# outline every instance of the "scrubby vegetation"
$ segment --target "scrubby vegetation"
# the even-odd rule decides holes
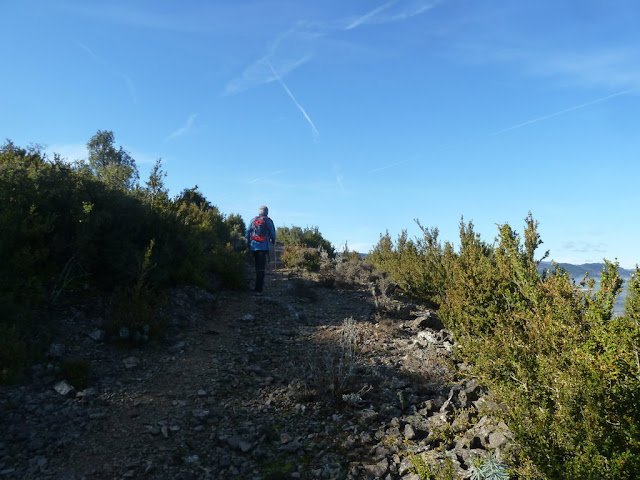
[[[332,244],[322,236],[317,226],[313,227],[307,227],[303,228],[296,226],[290,227],[278,227],[276,234],[278,240],[288,246],[302,246],[327,252],[330,258],[335,257],[335,250]]]
[[[640,269],[630,278],[624,315],[613,316],[613,307],[622,285],[617,262],[606,261],[598,289],[587,278],[582,289],[560,267],[540,273],[537,251],[542,242],[537,231],[538,224],[529,213],[522,236],[505,223],[492,243],[480,238],[471,222],[460,222],[458,246],[440,241],[438,230],[420,226],[423,235],[412,240],[404,230],[395,241],[386,232],[366,259],[354,252],[337,253],[316,227],[279,227],[277,237],[286,245],[281,260],[286,267],[315,272],[325,286],[347,288],[369,284],[377,303],[394,289],[417,301],[437,308],[446,327],[454,333],[458,347],[456,356],[470,367],[469,371],[506,406],[504,417],[519,443],[508,462],[512,479],[634,479],[640,471],[640,427],[636,417],[640,407]],[[111,334],[135,345],[161,334],[165,319],[158,314],[166,288],[181,284],[195,284],[211,289],[221,282],[230,287],[241,287],[244,277],[244,222],[239,215],[225,216],[194,187],[171,199],[164,185],[165,173],[159,160],[142,186],[134,159],[116,143],[112,132],[99,131],[88,143],[88,161],[69,164],[58,157],[48,158],[39,147],[20,148],[7,140],[0,150],[0,384],[12,381],[43,352],[52,312],[71,300],[102,298]],[[86,363],[79,359],[64,364],[65,374],[83,383],[91,376]],[[424,478],[446,478],[446,471],[436,471],[416,456],[413,469]],[[490,460],[475,466],[477,478],[486,478],[490,468],[505,476],[507,468]],[[339,382],[333,388],[342,394]]]
[[[640,469],[640,432],[637,416],[640,406],[640,341],[639,318],[640,272],[637,267],[630,283],[625,315],[612,317],[612,309],[622,284],[616,263],[606,261],[599,289],[581,290],[561,269],[540,274],[535,253],[541,243],[535,222],[529,214],[522,237],[506,224],[499,227],[499,237],[492,243],[485,242],[474,232],[472,223],[460,223],[460,246],[456,251],[451,243],[441,244],[437,239],[437,230],[422,229],[424,237],[410,241],[404,231],[395,243],[385,234],[369,257],[374,264],[387,272],[405,292],[423,301],[439,305],[443,321],[454,333],[460,346],[459,357],[472,367],[471,371],[507,405],[506,419],[519,440],[520,452],[512,461],[519,466],[515,473],[519,478],[572,479],[578,478],[635,479]]]
[[[225,216],[195,188],[185,190],[175,198],[170,198],[164,184],[164,173],[159,159],[144,185],[139,184],[135,162],[126,151],[115,146],[113,132],[99,131],[88,143],[88,162],[69,163],[56,156],[48,158],[39,147],[20,148],[8,140],[0,149],[0,301],[2,310],[0,322],[0,382],[10,381],[27,365],[39,348],[37,339],[47,328],[47,312],[71,298],[83,298],[98,295],[112,298],[111,318],[113,328],[154,329],[155,311],[163,290],[173,285],[189,283],[211,288],[220,280],[233,287],[240,286],[245,264],[242,254],[244,223],[238,215]]]
[[[284,243],[284,252],[282,256],[283,265],[288,268],[297,268],[315,272],[320,270],[324,258],[335,258],[335,250],[332,244],[322,236],[318,227],[309,227],[303,228],[296,226],[290,227],[278,227],[276,234],[278,241]]]

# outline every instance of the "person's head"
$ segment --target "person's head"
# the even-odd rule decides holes
[[[260,207],[258,212],[259,216],[267,216],[268,214],[268,209],[266,206],[262,206]]]

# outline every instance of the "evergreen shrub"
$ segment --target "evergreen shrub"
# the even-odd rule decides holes
[[[178,284],[209,286],[211,271],[230,286],[237,287],[244,275],[244,262],[238,260],[239,238],[245,224],[237,214],[226,217],[195,188],[185,190],[176,199],[170,199],[163,182],[165,175],[158,160],[144,188],[137,183],[138,175],[134,160],[121,148],[115,148],[112,132],[99,131],[88,143],[89,162],[67,163],[58,157],[48,158],[37,145],[24,150],[8,140],[0,149],[0,304],[0,327],[5,334],[2,341],[8,344],[1,352],[11,352],[16,361],[2,362],[3,378],[8,378],[25,363],[22,352],[30,352],[35,336],[31,330],[42,331],[50,315],[43,313],[54,306],[91,293],[112,298],[112,316],[124,325],[136,320],[127,320],[135,310],[143,318],[152,317],[155,301],[163,289]],[[150,262],[144,269],[144,287],[139,286],[145,257]],[[29,321],[42,317],[36,327]],[[123,305],[113,305],[117,301],[124,301]]]
[[[321,263],[321,255],[318,249],[301,246],[291,245],[285,245],[281,258],[283,265],[287,268],[291,268],[300,269],[312,272],[316,272],[320,269]]]
[[[406,295],[436,307],[441,304],[444,298],[447,281],[447,264],[452,248],[450,244],[442,245],[438,238],[439,233],[437,228],[431,229],[425,228],[418,224],[422,231],[422,237],[415,240],[408,238],[406,230],[401,233],[394,245],[388,232],[380,238],[379,242],[370,253],[367,258],[374,266],[388,274],[392,280]]]
[[[540,260],[535,258],[536,251],[542,242],[537,231],[538,224],[529,213],[522,237],[507,224],[499,226],[499,235],[493,244],[485,242],[474,231],[472,223],[460,223],[460,246],[456,252],[451,244],[439,245],[435,231],[423,230],[423,239],[409,240],[404,232],[395,244],[386,233],[369,257],[375,265],[388,272],[404,291],[423,301],[439,303],[442,320],[454,333],[459,346],[457,356],[473,367],[471,372],[507,406],[506,419],[520,446],[515,473],[523,478],[566,479],[584,478],[613,479],[636,479],[640,471],[640,428],[636,418],[640,407],[640,286],[638,269],[631,280],[624,316],[613,317],[612,309],[622,284],[617,263],[606,260],[599,289],[594,290],[592,281],[588,290],[582,290],[561,268],[541,274],[537,271]]]
[[[303,228],[296,226],[290,227],[278,227],[276,234],[278,241],[282,242],[285,246],[302,246],[327,252],[328,256],[331,258],[335,258],[335,250],[332,244],[322,236],[318,227],[307,227]]]

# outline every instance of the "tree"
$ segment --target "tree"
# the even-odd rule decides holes
[[[207,211],[213,209],[218,210],[215,206],[210,203],[202,193],[198,191],[198,185],[196,185],[190,189],[184,189],[181,193],[176,200],[176,203],[181,204],[190,205],[192,204],[203,211]]]
[[[104,131],[98,130],[96,134],[91,138],[87,144],[89,155],[89,168],[92,174],[110,187],[132,191],[139,179],[138,171],[134,159],[121,147],[117,148],[114,146],[115,138],[112,131]]]
[[[145,192],[149,203],[153,206],[164,204],[168,204],[169,200],[169,192],[164,183],[164,178],[168,175],[162,168],[162,159],[157,159],[148,179],[145,183],[146,187]]]

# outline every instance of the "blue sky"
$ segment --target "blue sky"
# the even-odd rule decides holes
[[[6,0],[1,2],[0,136],[24,147],[35,142],[71,160],[86,158],[86,142],[99,130],[110,130],[138,164],[143,180],[157,158],[162,158],[172,196],[194,185],[225,214],[239,213],[248,221],[264,203],[278,226],[316,226],[334,245],[366,252],[387,229],[394,238],[404,229],[417,236],[416,219],[428,227],[439,227],[442,240],[457,241],[459,219],[471,220],[486,241],[498,234],[496,225],[507,222],[521,232],[528,211],[539,221],[544,249],[557,261],[579,263],[618,259],[625,268],[639,263],[640,215],[637,205],[640,170],[640,4],[636,1],[413,0],[369,1],[329,0],[181,1]]]

